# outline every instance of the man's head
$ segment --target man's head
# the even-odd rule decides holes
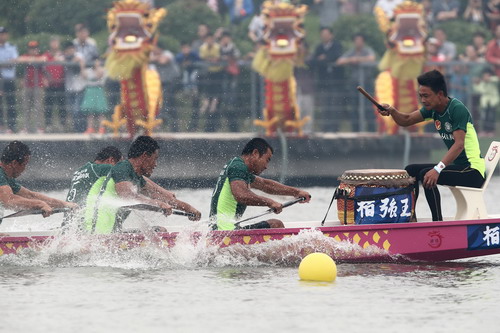
[[[267,167],[273,154],[273,149],[269,143],[265,140],[261,138],[253,138],[246,144],[241,153],[246,164],[251,172],[257,175],[261,174]]]
[[[29,147],[25,144],[19,141],[12,141],[5,147],[3,151],[1,156],[0,161],[3,165],[11,168],[12,172],[12,177],[16,178],[23,173],[29,161],[31,154]]]
[[[333,32],[332,28],[327,27],[323,27],[320,32],[320,36],[321,40],[323,43],[327,43],[333,40],[334,35]]]
[[[117,147],[113,146],[107,146],[99,151],[94,160],[96,162],[102,164],[110,164],[114,165],[123,159],[123,156],[121,152]]]
[[[28,47],[28,54],[33,55],[38,55],[40,52],[39,48],[39,44],[38,41],[34,40],[30,41],[29,41],[27,45]]]
[[[56,51],[60,49],[60,38],[57,36],[52,36],[50,37],[49,46],[50,50],[52,50]]]
[[[77,24],[75,27],[75,31],[77,39],[81,42],[85,42],[89,36],[89,31],[87,27],[83,24]]]
[[[437,70],[434,70],[421,74],[417,79],[419,86],[418,92],[422,103],[425,108],[429,110],[434,109],[439,106],[444,104],[446,105],[448,100],[447,89],[446,83],[444,77],[441,72]]]
[[[150,177],[153,171],[157,164],[157,160],[159,151],[159,146],[156,140],[148,136],[139,136],[131,145],[128,154],[128,158],[136,160],[138,168],[139,168],[138,173],[142,176]]]
[[[200,39],[204,39],[206,35],[210,32],[210,30],[207,24],[203,23],[201,23],[200,25],[199,23],[197,30],[197,34]]]
[[[8,41],[9,37],[8,31],[5,27],[1,26],[0,27],[0,44],[3,44]]]

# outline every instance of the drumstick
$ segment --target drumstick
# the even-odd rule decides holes
[[[357,90],[362,94],[372,103],[381,111],[386,111],[387,109],[385,108],[380,104],[365,90],[360,86],[359,87],[358,85]]]

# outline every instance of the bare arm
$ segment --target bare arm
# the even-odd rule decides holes
[[[244,181],[240,180],[235,180],[230,183],[232,193],[237,202],[249,206],[266,206],[274,210],[278,213],[282,211],[282,205],[274,200],[258,195],[249,189],[248,185]]]
[[[32,191],[24,187],[21,187],[21,189],[18,193],[18,195],[27,199],[34,200],[39,200],[44,202],[53,208],[62,208],[66,207],[71,208],[77,208],[78,206],[77,204],[64,201],[50,197],[41,193]]]
[[[303,203],[310,201],[310,194],[307,192],[294,187],[288,186],[280,183],[273,180],[267,179],[260,177],[256,177],[255,181],[251,185],[252,187],[260,190],[266,193],[276,195],[285,195],[292,196],[296,198],[304,197],[305,199]]]
[[[5,186],[0,186],[0,201],[6,208],[11,209],[40,209],[44,212],[43,216],[45,217],[50,215],[52,211],[51,207],[48,204],[41,200],[33,199],[26,198],[20,195],[13,193],[12,189],[7,185],[3,185]],[[18,191],[21,192],[22,190]]]
[[[393,120],[400,126],[407,127],[423,121],[425,120],[419,110],[414,111],[409,113],[402,113],[393,107],[387,104],[381,104],[386,110],[383,111],[379,110],[379,113],[383,116],[392,116]]]
[[[164,209],[167,214],[171,214],[171,206],[165,202],[151,198],[150,198],[143,194],[137,192],[135,187],[132,182],[126,181],[121,181],[123,182],[116,183],[115,186],[116,191],[119,197],[129,200],[135,200],[147,204],[160,207],[160,208]]]
[[[174,193],[167,190],[163,188],[154,182],[150,179],[145,177],[147,183],[143,190],[146,196],[156,200],[166,202],[174,208],[179,209],[186,212],[193,213],[195,216],[190,220],[199,220],[201,217],[201,213],[196,209],[187,203],[177,199]]]

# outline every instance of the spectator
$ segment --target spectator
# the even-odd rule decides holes
[[[85,68],[81,74],[85,81],[85,86],[81,109],[82,113],[87,114],[87,128],[84,134],[92,134],[97,132],[100,134],[105,134],[105,128],[100,124],[105,118],[105,114],[109,111],[106,97],[104,91],[104,70],[101,61],[98,57],[94,62],[93,66]]]
[[[423,9],[424,14],[424,18],[428,28],[432,27],[434,24],[434,15],[432,9],[432,0],[422,0],[421,2]]]
[[[486,4],[485,13],[488,23],[490,31],[494,33],[496,29],[500,22],[500,0],[488,0]]]
[[[314,71],[316,76],[317,91],[317,97],[318,105],[322,119],[318,119],[322,125],[322,130],[335,132],[339,130],[339,125],[337,112],[340,111],[338,108],[340,96],[344,92],[340,89],[340,84],[343,80],[343,72],[341,66],[335,66],[335,62],[339,59],[342,54],[342,46],[334,37],[332,28],[322,28],[320,34],[321,44],[317,46],[311,58],[308,63]]]
[[[183,43],[181,46],[181,52],[178,53],[175,58],[176,62],[180,67],[182,79],[181,80],[183,92],[189,95],[187,99],[191,101],[191,110],[192,108],[191,120],[188,127],[191,131],[196,131],[199,119],[199,105],[198,82],[198,72],[196,63],[200,61],[198,54],[193,51],[189,43]]]
[[[377,8],[377,7],[381,8],[389,19],[392,19],[394,15],[393,12],[395,8],[395,7],[404,2],[404,0],[377,0],[375,6],[373,7]]]
[[[450,61],[455,59],[456,55],[456,45],[452,42],[447,40],[447,36],[445,31],[441,28],[438,28],[434,30],[434,37],[438,40],[439,44],[439,48],[438,52],[444,55],[445,57],[445,61]]]
[[[83,95],[83,90],[85,86],[85,82],[81,74],[85,66],[83,56],[77,52],[73,42],[68,42],[63,45],[64,60],[67,64],[65,68],[65,84],[66,96],[67,110],[71,111],[71,113],[73,120],[73,130],[80,133],[85,131],[86,121],[82,115],[80,107]]]
[[[60,64],[47,64],[44,69],[46,80],[47,78],[47,86],[45,92],[45,131],[50,132],[54,131],[53,124],[53,112],[56,106],[59,113],[59,120],[63,130],[66,128],[67,117],[65,95],[65,89],[64,85],[65,81],[64,65]],[[43,54],[49,62],[60,62],[64,61],[64,56],[60,46],[60,39],[56,36],[51,36],[49,44],[49,50]]]
[[[350,90],[355,91],[355,89],[363,80],[362,76],[364,72],[369,67],[361,68],[361,64],[366,63],[370,63],[375,61],[375,53],[372,48],[366,45],[364,35],[360,34],[355,34],[353,37],[353,47],[346,52],[337,60],[336,64],[342,66],[347,66],[351,67],[349,81]],[[352,131],[357,132],[361,131],[360,124],[360,118],[358,98],[357,94],[351,98],[351,103],[348,103],[354,108],[349,112],[351,119]],[[367,107],[363,113],[367,119],[367,125],[370,125],[369,131],[375,131],[374,125],[375,125],[374,113],[370,111],[371,107],[367,103]]]
[[[234,24],[238,24],[247,17],[253,14],[254,9],[253,0],[224,0],[225,5],[228,9],[231,23]]]
[[[262,7],[261,5],[259,12],[254,15],[248,26],[248,37],[256,44],[261,44],[263,41],[264,30],[265,28],[264,15],[262,12]]]
[[[208,34],[205,39],[205,43],[200,48],[199,57],[206,62],[205,63],[207,72],[202,83],[202,99],[200,109],[200,114],[203,115],[206,113],[206,118],[205,131],[214,132],[218,126],[220,121],[220,110],[218,110],[218,105],[220,100],[223,69],[220,63],[221,59],[221,49],[219,44],[215,42],[214,36],[212,34]]]
[[[179,122],[175,99],[175,94],[177,91],[179,86],[180,70],[175,60],[173,53],[167,50],[163,50],[158,47],[154,47],[154,48],[150,55],[151,64],[155,67],[159,74],[162,87],[163,97],[163,101],[160,116],[163,121],[165,126],[170,125],[173,132],[177,132],[179,128],[178,126]]]
[[[14,65],[9,65],[8,62],[15,62],[19,55],[16,46],[9,43],[9,35],[8,30],[4,27],[0,27],[0,79],[2,84],[0,86],[0,133],[6,132],[7,133],[13,133],[16,129],[16,86],[15,82],[16,74]],[[5,99],[7,113],[6,122],[4,119],[4,107],[3,103]]]
[[[339,0],[314,0],[314,7],[316,12],[319,17],[320,27],[332,27],[333,23],[339,18],[341,9],[340,7]]]
[[[439,52],[439,42],[436,38],[432,37],[427,40],[426,47],[426,52],[427,61],[434,64],[426,64],[423,71],[426,72],[435,69],[443,73],[444,73],[444,67],[434,63],[441,63],[446,61],[445,55]]]
[[[468,22],[471,23],[483,26],[486,26],[486,18],[484,10],[484,8],[482,0],[469,0],[463,14],[463,19]]]
[[[488,68],[483,71],[481,78],[476,78],[473,87],[475,92],[480,94],[480,127],[482,132],[481,134],[485,136],[494,137],[496,133],[495,129],[496,121],[496,113],[500,104],[499,83],[499,79],[491,69]]]
[[[435,0],[432,5],[433,11],[433,15],[435,23],[440,23],[458,18],[458,14],[460,7],[459,1],[455,0]]]
[[[475,32],[473,36],[472,46],[474,47],[477,53],[478,57],[483,58],[484,60],[485,57],[487,48],[485,35],[481,32]]]
[[[197,34],[198,38],[191,43],[191,47],[192,49],[195,53],[199,54],[199,50],[201,46],[204,42],[206,37],[210,32],[210,30],[207,24],[203,23],[201,23],[200,25],[199,23],[197,30]]]
[[[491,64],[493,67],[495,71],[496,75],[500,77],[500,26],[499,24],[496,28],[495,32],[494,39],[488,42],[487,46],[486,57],[487,62]]]
[[[22,132],[36,133],[44,133],[45,123],[44,124],[43,105],[43,90],[46,85],[46,79],[42,67],[42,63],[46,61],[46,57],[40,54],[39,45],[38,41],[30,41],[28,44],[28,50],[26,54],[22,55],[18,58],[18,62],[25,64],[24,90],[23,99],[24,125]]]
[[[225,63],[225,69],[222,76],[222,90],[221,107],[224,112],[225,118],[228,120],[229,130],[233,132],[239,132],[239,124],[241,115],[241,111],[236,108],[236,95],[237,81],[240,71],[238,64],[238,61],[241,56],[241,53],[232,40],[230,32],[224,31],[220,40],[221,56],[222,63]]]
[[[95,40],[89,37],[89,30],[85,25],[81,24],[77,24],[75,27],[76,37],[73,41],[77,52],[82,56],[86,66],[92,66],[94,61],[99,55],[99,54]]]

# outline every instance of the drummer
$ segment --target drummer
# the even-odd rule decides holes
[[[267,179],[258,176],[267,168],[274,151],[267,141],[261,138],[253,138],[244,146],[241,156],[235,157],[226,164],[220,174],[214,191],[212,195],[210,214],[210,218],[217,226],[218,230],[232,230],[236,228],[234,222],[241,217],[247,206],[265,206],[280,214],[283,208],[282,204],[268,197],[253,192],[250,188],[257,189],[268,194],[293,196],[297,198],[306,198],[301,203],[309,202],[311,197],[308,192]],[[270,219],[266,221],[258,221],[239,228],[247,229],[284,228],[282,221],[277,219]]]
[[[448,149],[446,153],[438,164],[414,164],[406,166],[406,170],[411,176],[416,177],[415,192],[417,198],[420,190],[417,183],[422,182],[427,201],[431,209],[433,221],[443,221],[441,209],[440,195],[436,184],[480,188],[484,182],[485,168],[484,161],[481,157],[480,148],[477,135],[474,128],[471,114],[465,105],[460,100],[448,96],[446,83],[443,75],[438,70],[433,70],[420,75],[417,79],[419,85],[418,92],[423,108],[409,113],[402,113],[386,103],[381,105],[386,109],[378,112],[384,116],[391,116],[398,125],[406,127],[427,120],[433,120],[436,128]]]

